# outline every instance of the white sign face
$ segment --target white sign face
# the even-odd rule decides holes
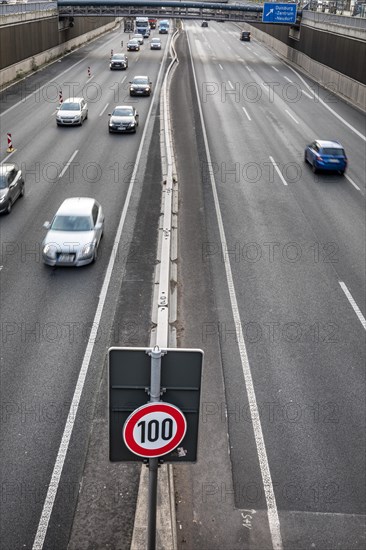
[[[162,456],[174,450],[180,443],[184,437],[186,432],[186,420],[182,412],[176,407],[168,403],[160,402],[155,403],[149,403],[141,407],[133,412],[126,421],[123,430],[123,438],[126,445],[133,453],[146,458],[150,458]]]
[[[177,422],[171,415],[164,412],[157,411],[146,414],[135,426],[133,430],[133,438],[135,443],[147,449],[158,449],[164,446],[175,437],[177,430]]]

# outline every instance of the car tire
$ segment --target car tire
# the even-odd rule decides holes
[[[305,152],[304,156],[304,160],[305,164],[308,162],[307,157]]]
[[[97,247],[96,245],[93,256],[92,263],[95,263],[97,259],[98,254],[97,251]]]
[[[341,176],[344,176],[345,172],[344,170],[340,170],[339,173]]]
[[[25,191],[25,187],[24,183],[21,187],[21,188],[20,192],[19,197],[24,197]]]
[[[315,164],[312,165],[312,170],[314,174],[317,172],[317,168]]]
[[[11,213],[12,208],[12,204],[11,200],[9,200],[8,205],[5,212],[6,212],[7,215]]]

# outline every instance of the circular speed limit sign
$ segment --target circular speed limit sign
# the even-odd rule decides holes
[[[144,405],[134,411],[127,419],[123,428],[123,438],[126,445],[130,451],[139,456],[146,458],[156,458],[167,454],[174,450],[181,442],[185,436],[187,425],[185,417],[181,411],[176,406],[163,402],[157,402]]]

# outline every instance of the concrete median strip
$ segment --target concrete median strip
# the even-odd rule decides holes
[[[176,259],[177,247],[176,213],[178,205],[177,194],[177,179],[174,161],[170,123],[168,92],[172,70],[177,60],[174,48],[174,41],[179,32],[175,32],[170,46],[172,60],[168,68],[162,89],[160,109],[161,115],[161,151],[163,180],[162,193],[162,222],[159,228],[158,261],[155,278],[156,283],[152,313],[154,328],[151,333],[150,346],[157,344],[161,347],[176,347],[176,334],[172,324],[176,319],[177,301],[175,285],[171,285],[172,280],[176,282],[176,271],[172,262]],[[157,518],[157,525],[156,548],[160,550],[175,550],[177,545],[173,465],[162,464],[158,471]],[[143,466],[141,471],[131,550],[141,550],[146,547],[148,518],[148,497],[149,471],[147,467]],[[167,294],[166,306],[162,296]]]

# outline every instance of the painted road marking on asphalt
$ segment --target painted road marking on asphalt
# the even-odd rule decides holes
[[[78,151],[79,150],[75,150],[75,151],[70,158],[61,172],[59,176],[59,178],[62,178],[65,173],[71,164],[76,155],[77,155]]]
[[[286,186],[288,185],[282,174],[274,160],[273,157],[269,156],[269,158],[271,161],[276,171],[284,185]]]
[[[285,112],[293,119],[295,123],[299,124],[298,120],[286,109],[285,108]]]
[[[220,69],[223,70],[223,68],[221,64],[219,64]]]
[[[301,90],[302,94],[303,94],[309,98],[311,99],[315,98],[313,97],[315,96],[310,94],[304,90]]]
[[[364,141],[366,141],[366,136],[359,131],[349,123],[340,115],[330,107],[326,103],[323,99],[321,99],[318,94],[317,99],[317,100],[337,118]],[[302,76],[294,69],[289,65],[285,63],[296,75],[307,88],[311,91],[313,91],[311,88]],[[315,96],[314,92],[312,97],[316,97]]]
[[[236,329],[236,334],[243,374],[250,410],[258,457],[262,478],[268,513],[268,520],[272,543],[273,550],[282,550],[283,546],[278,512],[268,460],[261,424],[261,419],[258,406],[247,352],[243,333],[242,326],[230,262],[228,255],[225,255],[225,260],[224,264],[232,312]],[[221,242],[224,250],[228,250],[228,248],[219,201],[213,170],[210,170],[210,179]],[[209,166],[213,166],[210,153],[207,134],[205,125],[195,69],[192,59],[192,52],[189,40],[188,42],[191,58],[191,62],[204,140],[207,159]]]
[[[242,108],[247,117],[249,121],[251,121],[251,117],[249,115],[247,111],[243,106]]]
[[[360,192],[361,192],[361,190],[359,186],[346,174],[344,174],[345,177],[356,189],[357,190]]]
[[[141,140],[127,192],[119,223],[114,241],[113,248],[108,264],[100,293],[98,302],[89,337],[69,411],[53,470],[49,484],[33,545],[32,550],[42,550],[47,532],[63,469],[80,403],[81,398],[91,359],[95,343],[98,341],[97,336],[101,319],[114,266],[117,256],[117,252],[124,227],[128,209],[136,180],[136,176],[145,143],[145,139],[149,125],[146,123],[143,131]],[[150,119],[154,101],[151,101],[146,119],[147,123]],[[160,81],[164,63],[162,63],[160,67],[157,79],[157,83]],[[154,91],[153,99],[156,97]]]
[[[353,297],[348,289],[346,285],[343,281],[339,281],[339,283],[342,289],[350,303],[358,318],[363,326],[363,327],[366,331],[366,320],[355,301]]]
[[[103,115],[109,104],[110,103],[107,103],[100,113],[99,116],[101,117]]]
[[[275,66],[271,65],[272,68],[277,72],[279,72],[279,68],[278,70]]]
[[[0,163],[0,165],[6,162],[16,151],[16,149],[15,149],[5,157]]]
[[[229,79],[228,83],[232,90],[233,88],[234,90],[234,87],[230,80]]]
[[[123,84],[127,77],[125,76],[127,75],[125,75],[120,82],[122,84]]]
[[[246,65],[245,68],[250,72],[252,72],[252,68],[251,70],[250,66]]]
[[[283,77],[290,83],[293,83],[293,81],[289,78],[286,76]]]
[[[55,81],[59,81],[60,77],[73,69],[78,65],[83,62],[89,57],[93,54],[93,55],[101,49],[105,47],[108,43],[115,39],[115,37],[113,37],[97,48],[93,52],[88,54],[82,59],[73,64],[72,66],[65,70],[31,93],[17,102],[13,105],[1,113],[0,112],[0,117],[9,112],[15,108],[20,104],[25,102],[28,98],[40,93],[41,91]],[[84,44],[78,48],[69,53],[73,53],[78,50],[83,48],[85,46]],[[70,54],[66,54],[65,57]]]

